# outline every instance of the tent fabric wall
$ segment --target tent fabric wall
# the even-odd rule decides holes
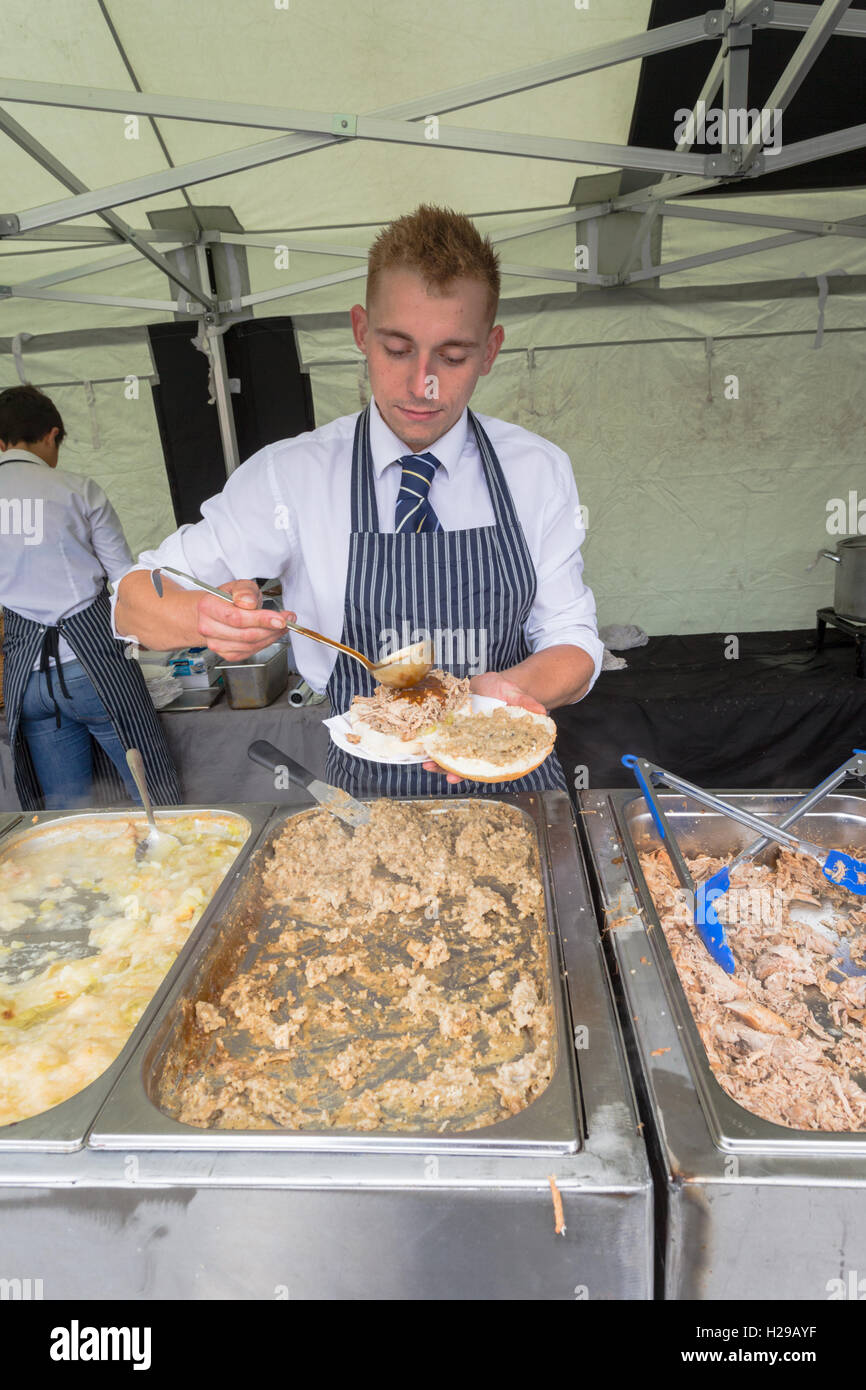
[[[37,385],[43,382],[63,417],[67,436],[61,448],[60,468],[93,477],[105,490],[117,511],[133,554],[174,529],[173,512],[149,381],[153,368],[144,336],[122,345],[42,352],[23,346],[23,360],[26,376]],[[11,355],[0,356],[0,389],[20,382]],[[89,406],[84,381],[92,382],[93,406]]]

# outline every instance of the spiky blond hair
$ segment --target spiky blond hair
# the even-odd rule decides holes
[[[413,211],[388,224],[379,234],[370,248],[367,283],[367,306],[373,296],[377,277],[384,269],[403,267],[417,271],[429,288],[444,291],[458,276],[480,280],[487,287],[489,319],[492,325],[500,294],[499,258],[488,237],[481,234],[469,218],[448,208],[422,203]]]

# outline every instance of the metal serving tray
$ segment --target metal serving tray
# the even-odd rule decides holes
[[[0,814],[0,839],[9,833],[22,819],[22,814],[13,812],[4,812]]]
[[[260,873],[267,861],[271,844],[298,809],[275,813],[253,856],[248,860],[231,902],[224,895],[207,913],[195,945],[145,1035],[141,1035],[134,1055],[99,1117],[89,1140],[93,1148],[256,1150],[381,1151],[423,1152],[574,1153],[581,1147],[582,1134],[575,1065],[563,969],[545,808],[539,795],[523,794],[496,799],[519,807],[535,835],[538,846],[546,908],[550,996],[555,1014],[554,1073],[545,1091],[522,1112],[486,1127],[443,1134],[435,1131],[411,1133],[381,1130],[375,1132],[203,1129],[179,1122],[166,1114],[154,1102],[161,1066],[182,1026],[182,1001],[193,1001],[226,949],[259,922],[261,911]],[[447,805],[473,804],[448,800]]]
[[[289,674],[288,657],[285,644],[281,642],[258,653],[254,660],[243,662],[219,662],[213,668],[222,674],[225,682],[228,703],[232,709],[262,708],[271,704],[287,687]]]
[[[0,1153],[11,1150],[69,1151],[81,1148],[100,1107],[118,1078],[135,1047],[137,1039],[153,1018],[173,979],[188,958],[201,931],[205,917],[203,913],[166,975],[157,987],[149,1004],[114,1061],[91,1083],[65,1101],[29,1118],[0,1127]],[[269,805],[239,804],[216,807],[188,806],[168,808],[173,814],[202,813],[235,816],[249,826],[247,838],[209,905],[214,908],[230,893],[244,863],[258,839],[272,809]],[[32,817],[10,818],[23,821],[23,826],[4,834],[0,826],[0,855],[13,843],[42,836],[47,828],[83,820],[145,820],[143,811],[89,810],[80,813],[44,812]]]
[[[605,792],[617,836],[605,844],[597,796],[582,798],[585,826],[611,915],[607,925],[628,913],[629,887],[635,892],[645,933],[645,951],[651,954],[662,979],[714,1145],[730,1153],[866,1155],[866,1133],[795,1130],[760,1118],[729,1097],[714,1076],[639,863],[638,853],[660,849],[662,843],[643,797],[626,790]],[[718,813],[702,808],[681,794],[660,793],[661,804],[685,855],[736,853],[755,838],[753,832]],[[817,810],[802,817],[793,828],[804,838],[824,847],[860,846],[866,851],[866,798],[836,793],[826,798]],[[733,804],[777,823],[800,797],[802,793],[742,792],[721,793]],[[778,851],[770,848],[757,862],[773,862]],[[617,925],[610,928],[615,946]]]

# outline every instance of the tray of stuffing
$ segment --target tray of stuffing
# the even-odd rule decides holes
[[[369,823],[351,832],[325,810],[275,812],[233,895],[210,920],[90,1139],[97,1147],[394,1149],[428,1152],[436,1148],[574,1153],[581,1143],[580,1109],[542,798],[524,793],[507,799],[376,799]]]

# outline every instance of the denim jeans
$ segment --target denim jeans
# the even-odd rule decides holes
[[[93,685],[78,661],[63,662],[63,675],[70,697],[63,694],[56,668],[52,669],[52,686],[61,714],[60,728],[56,727],[55,708],[49,694],[45,674],[33,671],[24,690],[20,723],[21,732],[26,740],[43,791],[46,810],[77,809],[92,804],[93,773],[91,735],[101,746],[120,773],[130,798],[139,806],[141,802],[126,761],[125,750]]]

